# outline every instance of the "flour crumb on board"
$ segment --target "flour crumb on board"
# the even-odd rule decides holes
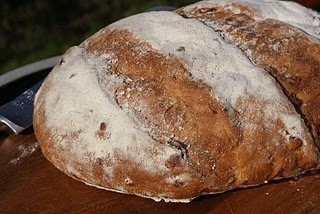
[[[13,158],[10,162],[10,164],[16,165],[21,161],[24,159],[29,157],[40,148],[38,143],[36,142],[34,142],[30,144],[23,144],[18,147],[18,152],[19,150],[18,156],[17,158]]]

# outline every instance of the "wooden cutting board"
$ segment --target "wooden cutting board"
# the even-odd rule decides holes
[[[88,186],[65,175],[59,171],[49,162],[44,157],[33,133],[20,136],[8,136],[0,135],[0,213],[185,213],[270,213],[320,213],[320,172],[316,172],[310,173],[297,179],[290,179],[273,182],[257,187],[232,191],[221,194],[208,196],[202,196],[187,204],[158,202],[140,197],[111,192]]]

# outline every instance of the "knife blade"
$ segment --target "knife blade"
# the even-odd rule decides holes
[[[42,80],[37,83],[10,102],[6,104],[0,108],[0,122],[1,122],[9,127],[14,133],[15,134],[19,134],[26,129],[32,126],[33,109],[33,105],[34,97],[36,93],[39,89],[43,81],[44,80]]]

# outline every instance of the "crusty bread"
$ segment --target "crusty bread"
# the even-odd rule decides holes
[[[69,49],[44,82],[36,97],[34,115],[34,130],[45,157],[66,174],[89,185],[120,192],[138,195],[156,200],[187,202],[202,194],[220,193],[231,189],[262,184],[274,179],[297,176],[307,171],[320,168],[319,139],[320,109],[320,15],[293,2],[251,0],[223,1],[213,0],[201,2],[181,8],[173,12],[149,12],[125,18],[104,28],[78,46]]]

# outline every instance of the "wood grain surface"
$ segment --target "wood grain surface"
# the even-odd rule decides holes
[[[0,135],[0,213],[185,213],[183,214],[192,213],[320,213],[320,172],[313,172],[303,176],[298,179],[290,179],[273,182],[262,186],[244,189],[240,189],[216,195],[202,196],[187,204],[158,202],[136,196],[116,193],[88,186],[65,175],[59,171],[49,162],[45,159],[37,142],[32,132],[28,134],[17,136],[12,135],[10,136]]]

